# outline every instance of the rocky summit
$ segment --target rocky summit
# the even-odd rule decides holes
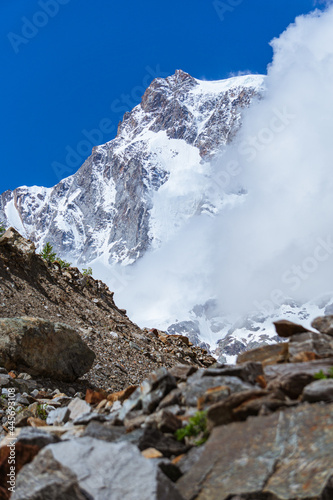
[[[315,318],[312,330],[283,319],[274,323],[281,342],[241,353],[234,365],[218,363],[202,349],[193,347],[186,337],[166,334],[157,330],[142,330],[130,321],[124,310],[119,310],[106,286],[74,268],[62,268],[59,262],[49,263],[36,253],[33,245],[11,228],[0,239],[1,312],[0,327],[0,420],[0,498],[16,500],[155,500],[333,500],[333,316]]]

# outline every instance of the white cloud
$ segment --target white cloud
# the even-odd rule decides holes
[[[268,69],[266,98],[252,106],[245,116],[243,127],[234,144],[212,166],[213,174],[211,188],[217,187],[213,180],[232,163],[238,167],[230,177],[224,192],[233,194],[242,188],[248,192],[245,201],[232,209],[227,208],[216,218],[201,216],[193,218],[175,237],[156,252],[147,254],[136,266],[132,283],[120,296],[121,303],[142,323],[158,324],[158,318],[182,319],[183,312],[213,296],[218,296],[221,312],[243,313],[256,308],[256,304],[276,296],[276,290],[297,300],[307,300],[332,288],[333,278],[333,248],[330,254],[328,239],[333,238],[333,9],[329,6],[325,12],[316,11],[306,16],[301,16],[272,42],[275,57]]]

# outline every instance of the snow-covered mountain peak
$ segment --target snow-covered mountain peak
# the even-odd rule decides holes
[[[94,147],[91,155],[76,173],[50,189],[21,187],[3,194],[0,199],[0,219],[7,225],[13,225],[40,247],[49,240],[59,254],[77,263],[87,263],[99,258],[106,262],[131,263],[144,254],[148,248],[157,246],[186,220],[200,210],[201,199],[189,189],[191,175],[202,171],[206,162],[232,140],[240,126],[242,112],[263,91],[264,77],[259,75],[249,75],[211,82],[196,79],[181,70],[166,78],[157,78],[149,85],[139,105],[125,114],[119,126],[116,138],[103,145]],[[173,207],[171,219],[166,221],[168,192],[172,194],[170,201]]]

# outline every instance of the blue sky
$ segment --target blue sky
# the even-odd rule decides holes
[[[264,74],[272,56],[269,40],[281,33],[298,15],[314,9],[314,0],[228,0],[217,2],[209,0],[170,0],[166,2],[146,1],[83,0],[0,0],[1,120],[0,144],[2,155],[0,192],[23,185],[36,185],[52,186],[65,177],[75,172],[89,154],[93,145],[111,140],[116,134],[117,125],[124,112],[139,103],[145,87],[157,76],[168,76],[180,68],[198,78],[221,79],[241,70]]]

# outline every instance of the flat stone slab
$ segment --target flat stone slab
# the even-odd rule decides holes
[[[32,500],[36,498],[68,498],[62,495],[54,497],[48,496],[47,479],[50,484],[55,484],[59,471],[65,471],[64,478],[75,478],[75,486],[85,493],[85,497],[94,500],[183,500],[173,483],[165,476],[156,463],[143,457],[137,447],[129,443],[110,443],[89,437],[84,437],[47,446],[37,455],[36,459],[21,470],[17,477],[16,490],[12,500]],[[36,480],[35,473],[37,469],[38,475],[44,479],[43,485],[44,489],[40,491],[40,483]],[[58,483],[55,490],[59,489]]]
[[[299,500],[320,499],[333,473],[333,404],[325,405],[319,404],[304,405],[267,416],[251,418],[245,422],[215,427],[198,462],[177,483],[178,489],[186,500],[226,500],[238,495],[245,498],[269,498],[283,500]]]

